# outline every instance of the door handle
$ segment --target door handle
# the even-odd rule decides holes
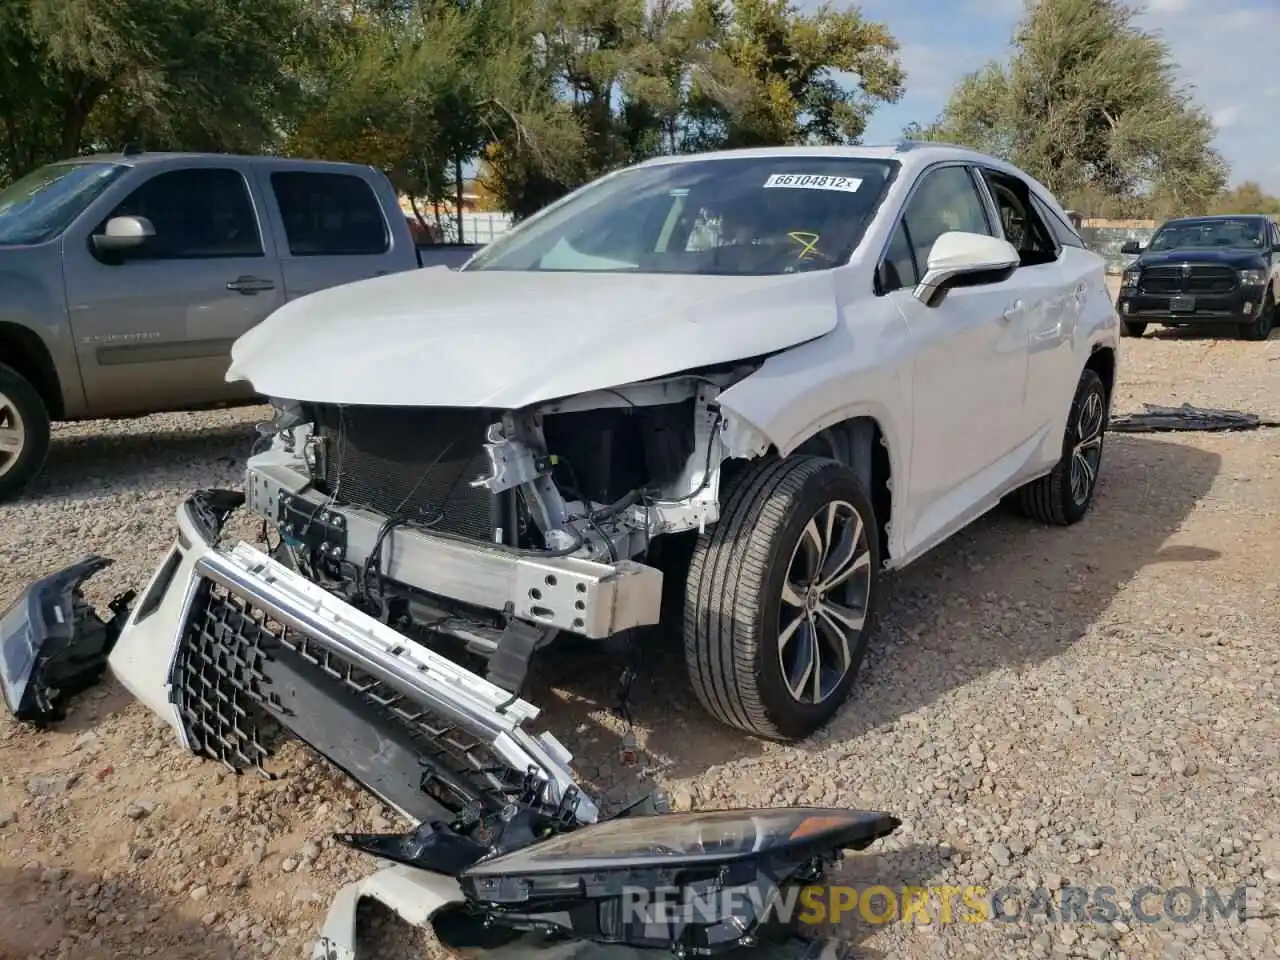
[[[274,282],[268,279],[250,276],[243,276],[225,284],[228,290],[247,295],[273,290],[275,286]]]
[[[1024,312],[1024,305],[1023,300],[1019,299],[1007,306],[1001,315],[1001,324],[1007,324],[1020,317]]]

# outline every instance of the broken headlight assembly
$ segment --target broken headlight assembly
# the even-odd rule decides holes
[[[804,944],[799,956],[809,956],[814,942],[797,937],[798,894],[803,887],[820,882],[827,868],[847,850],[860,850],[897,829],[900,821],[884,813],[827,808],[783,808],[626,816],[563,833],[511,852],[481,860],[458,874],[458,882],[474,916],[483,925],[602,944],[673,951],[677,955],[718,955],[761,945]]]

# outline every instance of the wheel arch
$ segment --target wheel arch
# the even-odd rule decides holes
[[[891,559],[890,535],[893,506],[893,451],[882,425],[873,415],[858,415],[839,421],[817,431],[793,449],[790,454],[809,454],[829,457],[852,469],[870,495],[876,515],[881,562]]]
[[[1085,368],[1094,370],[1102,380],[1106,393],[1109,409],[1111,402],[1116,381],[1117,365],[1117,358],[1115,349],[1108,345],[1096,343],[1085,363]]]
[[[30,382],[42,399],[52,419],[60,419],[65,413],[60,380],[51,354],[44,342],[37,334],[25,327],[10,322],[0,321],[0,363],[11,367]]]

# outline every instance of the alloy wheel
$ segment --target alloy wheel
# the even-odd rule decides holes
[[[26,433],[24,421],[15,402],[0,392],[0,476],[4,476],[17,464],[25,445]]]
[[[1087,501],[1095,485],[1101,458],[1105,417],[1105,402],[1101,392],[1094,390],[1087,395],[1081,405],[1074,427],[1074,444],[1071,456],[1070,473],[1070,489],[1073,500],[1078,507]]]
[[[797,702],[816,705],[830,698],[856,663],[855,652],[867,618],[872,569],[868,530],[859,512],[851,503],[842,500],[828,503],[807,522],[792,554],[782,588],[777,649],[783,678],[789,693]]]

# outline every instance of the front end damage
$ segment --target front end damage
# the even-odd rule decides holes
[[[98,630],[75,590],[92,565],[50,577],[74,612],[63,648],[110,654],[110,670],[135,697],[170,724],[186,749],[232,768],[271,776],[269,758],[280,736],[298,738],[415,825],[407,834],[336,836],[345,845],[393,865],[343,890],[331,907],[314,960],[358,958],[355,911],[361,900],[377,900],[466,957],[633,958],[660,950],[679,956],[831,958],[846,956],[838,941],[805,935],[784,908],[847,850],[861,850],[898,828],[895,817],[866,811],[799,809],[675,813],[657,792],[607,818],[575,779],[568,751],[549,733],[530,730],[539,711],[521,697],[529,658],[565,634],[602,641],[659,623],[663,610],[665,545],[716,523],[729,465],[767,453],[764,437],[720,406],[720,394],[757,368],[747,364],[601,391],[518,411],[334,406],[277,401],[268,449],[250,458],[243,491],[200,490],[178,508],[176,540],[123,622]],[[229,518],[243,506],[281,539],[270,552],[223,539]],[[49,587],[28,595],[18,629],[5,621],[5,635],[48,636]],[[464,667],[458,643],[487,663],[486,677]]]
[[[452,638],[490,661],[490,677],[507,690],[517,690],[530,655],[565,634],[599,641],[658,624],[662,614],[665,537],[704,530],[718,519],[723,463],[764,454],[768,444],[751,426],[728,415],[717,402],[721,393],[759,366],[746,364],[596,392],[517,411],[438,407],[352,407],[277,401],[269,449],[250,459],[245,488],[249,508],[277,530],[290,563],[305,576],[384,622]]]
[[[637,957],[656,949],[684,956],[845,957],[838,942],[804,935],[778,905],[796,901],[793,891],[818,881],[846,849],[860,850],[898,828],[893,816],[859,811],[796,809],[674,814],[659,791],[606,819],[573,777],[570,754],[550,735],[530,733],[535,707],[415,641],[245,542],[223,543],[222,530],[243,495],[215,489],[194,494],[179,508],[177,540],[134,606],[110,656],[111,671],[137,698],[168,721],[188,749],[238,770],[267,771],[273,741],[282,731],[303,741],[416,825],[403,835],[338,835],[338,841],[393,865],[343,890],[330,910],[313,956],[318,960],[356,960],[356,909],[362,900],[378,900],[412,924],[431,927],[446,946],[473,957]],[[601,576],[589,567],[576,576]]]

